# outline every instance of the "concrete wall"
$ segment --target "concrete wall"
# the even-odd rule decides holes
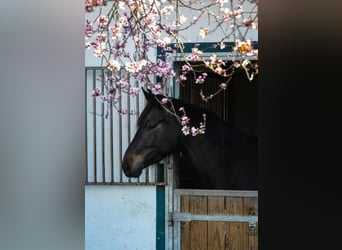
[[[86,250],[152,250],[156,249],[156,188],[153,186],[85,186],[85,240]]]

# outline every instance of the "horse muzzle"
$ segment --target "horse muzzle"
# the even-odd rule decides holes
[[[132,177],[136,178],[140,176],[144,167],[142,164],[143,163],[142,158],[140,155],[132,154],[125,156],[122,163],[122,167],[124,174],[128,177]]]

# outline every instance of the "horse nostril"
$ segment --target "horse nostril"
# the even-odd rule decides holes
[[[136,156],[134,155],[127,155],[129,156],[125,157],[124,162],[125,162],[125,166],[128,168],[135,164],[136,158]]]
[[[129,165],[127,160],[125,158],[122,163],[122,168],[125,173],[129,173]]]

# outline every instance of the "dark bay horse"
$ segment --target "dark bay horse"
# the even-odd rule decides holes
[[[147,100],[147,104],[139,118],[138,123],[138,129],[132,141],[125,152],[122,164],[123,171],[127,177],[139,177],[143,169],[150,165],[158,162],[168,156],[173,155],[177,163],[174,170],[177,188],[225,189],[238,190],[257,190],[257,139],[247,136],[232,127],[213,113],[196,107],[191,104],[172,98],[172,104],[177,113],[182,106],[185,110],[187,115],[190,119],[190,125],[198,127],[203,118],[203,113],[206,113],[206,128],[204,134],[194,136],[190,135],[185,136],[181,130],[182,126],[176,116],[166,110],[171,109],[171,104],[167,102],[163,108],[160,102],[164,96],[158,95],[154,95],[149,91],[142,89]],[[177,114],[181,117],[181,112]]]

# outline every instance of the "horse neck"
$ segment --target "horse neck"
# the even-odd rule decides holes
[[[227,142],[223,144],[221,143],[215,143],[210,140],[204,135],[198,135],[194,137],[190,135],[183,139],[184,141],[182,144],[181,149],[184,153],[195,158],[199,160],[200,162],[202,158],[206,158],[209,155],[214,155],[217,157],[222,157],[226,158],[227,154],[230,150],[229,143]]]
[[[227,164],[229,160],[232,153],[231,149],[230,140],[230,132],[229,128],[226,128],[222,131],[221,138],[211,138],[210,135],[200,135],[192,136],[190,135],[186,136],[182,136],[182,140],[180,144],[180,148],[182,153],[188,158],[188,162],[191,162],[197,166],[201,167],[208,164],[212,166],[211,168],[214,169],[219,166],[223,164],[224,161]]]
[[[230,147],[232,130],[230,126],[221,119],[212,114],[207,114],[206,123],[206,127],[205,134],[200,134],[195,136],[189,135],[186,136],[182,135],[179,136],[180,140],[180,147],[184,152],[190,155],[194,154],[197,156],[193,158],[199,158],[204,157],[207,153],[206,151],[210,150],[210,153],[215,154],[217,157],[220,153],[224,154],[220,156],[227,157],[225,154]],[[197,111],[196,114],[189,114],[190,119],[194,119],[197,126],[202,119],[203,121],[202,115],[203,111]]]
[[[183,136],[184,141],[181,148],[181,163],[178,167],[189,169],[191,169],[191,173],[190,175],[197,183],[201,183],[200,186],[202,188],[215,188],[218,186],[222,187],[222,186],[230,184],[230,180],[226,179],[222,182],[222,176],[229,176],[231,169],[232,164],[230,164],[227,156],[230,154],[226,148],[215,146],[202,135],[198,135],[195,137],[190,136]]]

